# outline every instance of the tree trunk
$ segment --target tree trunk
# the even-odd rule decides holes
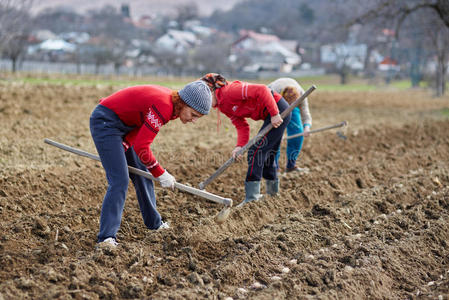
[[[116,75],[120,75],[120,71],[121,65],[120,63],[114,63],[114,70]]]
[[[372,74],[372,68],[370,62],[370,57],[374,48],[374,46],[370,45],[369,45],[367,49],[367,51],[366,55],[364,59],[364,73],[366,78],[370,78]]]
[[[448,69],[447,58],[445,54],[442,61],[442,79],[441,77],[442,83],[442,96],[446,95],[445,94],[446,88],[446,77]]]
[[[347,82],[347,74],[343,71],[341,72],[340,73],[340,83],[341,85],[345,85]]]
[[[16,57],[12,57],[11,59],[12,63],[12,72],[15,73],[16,73],[17,69],[17,59]]]
[[[436,78],[436,97],[440,97],[444,96],[445,92],[445,80],[447,68],[447,66],[445,62],[445,57],[443,56],[439,56],[438,58],[438,62]]]
[[[349,67],[345,64],[343,64],[343,65],[339,71],[340,79],[340,84],[343,85],[347,84],[348,80],[348,76],[350,72]]]
[[[412,87],[419,87],[420,82],[422,79],[421,69],[420,69],[422,57],[422,49],[416,46],[409,51],[411,51],[410,64],[410,75],[411,83]]]

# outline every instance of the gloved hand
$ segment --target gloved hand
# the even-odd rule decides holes
[[[173,190],[174,190],[174,186],[176,181],[174,177],[166,170],[165,171],[165,172],[157,178],[158,178],[162,187],[166,188],[170,188]]]

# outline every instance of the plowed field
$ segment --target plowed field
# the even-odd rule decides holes
[[[172,228],[162,231],[149,231],[144,226],[132,185],[130,186],[116,249],[95,249],[101,205],[106,188],[104,172],[99,163],[44,144],[44,137],[97,154],[89,132],[89,116],[99,99],[115,91],[117,87],[0,83],[0,299],[92,299],[141,298],[164,299],[296,299],[397,299],[416,298],[449,299],[449,97],[436,99],[423,91],[327,92],[315,91],[309,99],[315,129],[347,120],[349,124],[347,128],[318,133],[306,139],[298,166],[309,168],[308,173],[282,175],[280,195],[233,209],[227,221],[220,225],[213,220],[222,207],[199,197],[156,187],[158,206],[162,216],[170,222]],[[183,125],[178,119],[164,126],[154,142],[153,149],[158,159],[180,182],[196,186],[228,159],[235,143],[236,131],[224,114],[218,133],[216,111],[193,124]],[[245,161],[232,166],[207,187],[207,191],[232,199],[236,205],[244,198]],[[256,133],[261,123],[251,122],[252,134]]]

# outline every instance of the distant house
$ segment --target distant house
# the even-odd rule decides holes
[[[192,20],[189,20],[184,23],[183,28],[188,31],[193,32],[197,37],[202,38],[206,38],[213,34],[214,33],[218,31],[215,29],[201,25],[200,21],[196,19]]]
[[[379,63],[378,68],[381,71],[393,71],[397,72],[400,71],[400,66],[399,66],[397,61],[390,58],[390,57],[386,57]]]
[[[367,46],[364,44],[354,44],[339,43],[326,45],[321,46],[320,50],[321,58],[321,62],[325,65],[336,65],[339,69],[343,65],[347,66],[352,70],[358,71],[363,69],[364,65],[364,61],[367,54]]]
[[[244,67],[243,71],[254,72],[265,70],[273,71],[290,72],[293,68],[301,63],[301,58],[299,54],[295,52],[298,44],[294,45],[294,41],[284,41],[274,35],[257,33],[249,30],[242,30],[238,39],[231,45],[231,61],[237,61],[241,57],[245,57],[247,62],[246,66]]]
[[[51,39],[45,41],[38,45],[40,50],[53,51],[70,52],[70,53],[75,51],[77,46],[73,44],[65,41],[66,40],[60,39]]]
[[[44,42],[29,47],[28,50],[28,54],[33,54],[39,52],[43,52],[64,53],[71,53],[75,52],[77,47],[73,44],[61,39],[48,39],[50,40],[42,41]]]
[[[77,45],[68,42],[62,39],[49,39],[40,43],[36,43],[28,46],[27,51],[27,55],[30,59],[39,61],[65,61],[70,60],[73,56],[77,49]]]
[[[137,28],[148,30],[152,29],[154,28],[153,21],[154,21],[152,16],[146,15],[142,15],[138,20],[134,22],[134,26]]]
[[[57,38],[56,34],[49,30],[34,30],[31,35],[34,41],[41,42],[46,40],[55,39]]]
[[[199,41],[194,33],[186,31],[175,30],[171,29],[167,33],[160,37],[155,41],[155,44],[159,49],[171,52],[179,53],[183,53],[187,50],[192,48],[199,43]]]
[[[83,44],[88,42],[90,38],[90,35],[86,32],[65,32],[60,34],[59,33],[59,37],[64,40],[71,43],[79,44]]]

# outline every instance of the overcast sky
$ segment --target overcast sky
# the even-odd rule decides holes
[[[118,8],[123,4],[128,4],[130,7],[131,15],[133,19],[137,19],[142,15],[163,14],[167,14],[176,12],[176,6],[181,4],[196,3],[202,15],[207,15],[211,13],[216,9],[228,10],[236,3],[243,0],[160,0],[81,0],[34,0],[33,5],[32,12],[37,13],[46,8],[61,6],[67,6],[71,7],[76,11],[82,13],[90,9],[103,7],[105,5],[111,5]]]

